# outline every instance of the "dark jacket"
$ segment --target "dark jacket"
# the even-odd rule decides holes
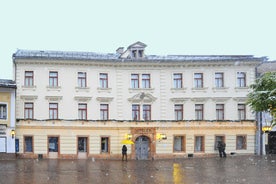
[[[122,154],[127,154],[127,147],[124,145],[122,148]]]

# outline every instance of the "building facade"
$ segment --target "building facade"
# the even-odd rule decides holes
[[[16,86],[14,81],[10,80],[0,79],[0,154],[1,154],[0,158],[7,158],[6,156],[7,154],[13,156],[15,156],[15,96]]]
[[[121,150],[122,144],[127,143],[129,158],[138,160],[195,156],[204,156],[217,154],[216,145],[219,140],[225,141],[227,146],[226,151],[241,154],[255,154],[256,127],[255,116],[245,102],[249,87],[256,79],[255,67],[267,58],[247,55],[232,55],[200,56],[170,55],[166,56],[146,55],[145,51],[146,45],[140,42],[136,42],[125,49],[121,47],[117,49],[116,53],[108,54],[102,54],[90,52],[72,52],[19,50],[13,55],[15,78],[17,86],[16,115],[16,137],[19,142],[19,150],[18,155],[23,157],[68,158],[121,158]]]

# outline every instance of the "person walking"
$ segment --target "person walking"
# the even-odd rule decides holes
[[[217,147],[219,151],[219,155],[222,159],[222,155],[224,157],[226,157],[225,149],[226,145],[224,142],[220,141],[218,141],[218,143]]]
[[[127,149],[126,145],[123,145],[122,150],[122,162],[124,159],[125,158],[127,162]]]

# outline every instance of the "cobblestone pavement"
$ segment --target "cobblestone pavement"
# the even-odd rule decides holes
[[[189,158],[165,160],[145,161],[140,161],[132,160],[128,161],[110,160],[96,160],[92,159],[86,160],[52,160],[44,159],[40,160],[36,159],[0,160],[0,183],[7,184],[13,183],[20,184],[24,183],[29,184],[33,183],[36,184],[57,183],[62,184],[81,183],[85,184],[92,183],[101,183],[105,184],[109,183],[116,184],[152,184],[156,183],[161,184],[179,183],[188,184],[218,184],[231,183],[236,184],[240,183],[255,184],[271,184],[276,182],[276,155],[270,155],[266,156],[229,156],[226,158]]]

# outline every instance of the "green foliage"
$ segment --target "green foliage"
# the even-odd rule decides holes
[[[263,111],[268,112],[272,115],[273,119],[272,125],[273,123],[275,126],[276,112],[276,72],[269,72],[267,73],[266,73],[256,80],[255,84],[253,84],[249,87],[253,90],[248,94],[247,98],[248,96],[247,104],[256,112],[258,112]]]

